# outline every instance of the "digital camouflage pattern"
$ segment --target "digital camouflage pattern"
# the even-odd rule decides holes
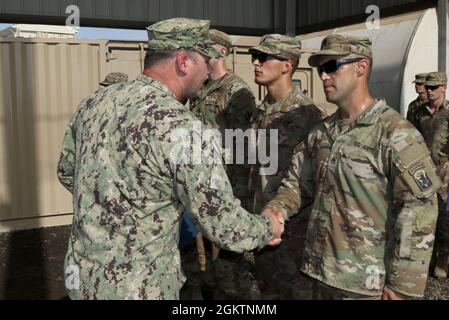
[[[432,253],[435,226],[437,218],[437,202],[435,193],[441,185],[423,138],[411,124],[381,100],[368,107],[357,119],[350,121],[342,119],[339,110],[313,129],[307,139],[296,147],[288,175],[283,181],[275,198],[266,207],[281,210],[286,218],[295,215],[299,209],[311,203],[313,207],[308,224],[304,254],[301,270],[309,276],[335,288],[369,296],[380,296],[385,283],[399,293],[416,297],[423,295],[426,283],[430,257]]]
[[[309,65],[313,67],[317,67],[320,56],[346,56],[352,54],[360,55],[370,59],[374,58],[373,57],[371,49],[371,42],[369,38],[363,37],[347,36],[338,34],[330,35],[323,39],[320,51],[313,54],[309,57],[308,61]]]
[[[164,51],[183,50],[194,50],[212,58],[223,58],[223,55],[216,51],[212,46],[209,35],[209,28],[210,22],[207,20],[201,20],[185,18],[172,18],[174,19],[164,20],[147,27],[148,39],[149,39],[148,44],[150,50]]]
[[[128,75],[124,73],[118,72],[112,72],[114,73],[109,73],[102,82],[99,83],[104,86],[108,86],[116,83],[129,81],[128,80]]]
[[[244,131],[251,128],[250,120],[256,109],[255,98],[249,86],[239,77],[233,73],[229,72],[217,80],[209,80],[200,92],[197,98],[190,102],[191,111],[201,120],[206,128],[218,129],[223,139],[221,146],[225,147],[225,129],[240,129]],[[240,254],[221,251],[218,257],[210,262],[211,267],[205,272],[213,272],[213,276],[205,277],[213,293],[214,299],[259,299],[260,295],[254,273],[254,258],[252,252],[247,252]],[[236,164],[237,153],[249,154],[247,142],[242,150],[237,149],[234,142],[233,164],[226,164],[226,170],[232,186],[234,195],[241,201],[241,205],[247,210],[251,210],[252,196],[248,188],[250,168],[246,157],[244,164]],[[213,35],[211,30],[211,40]]]
[[[268,136],[277,132],[278,136],[277,150],[270,150],[269,136],[266,140],[267,155],[276,151],[278,155],[277,172],[272,175],[260,175],[260,170],[269,165],[253,165],[251,169],[251,176],[250,187],[254,192],[253,212],[257,214],[261,212],[264,205],[274,197],[282,180],[286,175],[295,146],[306,138],[309,131],[326,116],[326,112],[311,100],[302,94],[299,87],[294,87],[284,99],[272,104],[268,103],[267,98],[262,102],[252,120],[254,130],[266,130]],[[288,299],[301,298],[302,289],[298,279],[298,267],[297,263],[301,261],[303,240],[301,230],[305,230],[306,218],[298,216],[285,226],[282,243],[279,247],[262,251],[256,254],[256,266],[257,278],[261,283],[261,289],[265,298],[277,299],[282,298]]]
[[[442,254],[449,254],[449,214],[446,208],[449,178],[449,101],[445,100],[440,108],[433,114],[429,110],[429,102],[424,103],[417,111],[414,117],[411,121],[423,136],[428,148],[431,152],[432,159],[437,169],[438,174],[443,182],[442,186],[438,192],[438,202],[439,212],[436,233],[436,241],[435,245],[436,251]]]
[[[258,51],[277,56],[283,56],[287,58],[294,56],[299,58],[301,54],[301,41],[292,37],[284,35],[278,34],[269,34],[262,36],[259,45],[249,49],[250,54],[251,52]]]
[[[176,161],[189,155],[188,139],[179,141],[171,133],[182,128],[191,137],[201,138],[201,133],[194,126],[196,119],[187,106],[181,105],[166,86],[141,74],[135,81],[108,86],[86,99],[79,105],[67,129],[58,166],[58,176],[62,184],[73,194],[74,215],[65,266],[79,266],[80,289],[67,290],[71,299],[177,299],[185,278],[181,270],[178,246],[182,211],[187,210],[204,235],[219,246],[237,252],[262,247],[271,240],[271,223],[266,217],[250,214],[239,206],[239,202],[233,197],[231,186],[221,163],[210,164]],[[204,140],[201,147],[206,148]]]

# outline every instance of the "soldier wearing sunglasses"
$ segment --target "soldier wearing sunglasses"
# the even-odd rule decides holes
[[[273,175],[266,175],[262,173],[269,165],[258,164],[253,166],[251,172],[251,189],[255,190],[253,213],[260,213],[264,205],[273,198],[282,180],[286,175],[290,158],[293,153],[294,147],[306,137],[311,128],[325,117],[326,113],[310,99],[302,94],[300,87],[293,85],[292,77],[298,66],[301,53],[301,42],[293,37],[277,34],[269,34],[262,37],[259,45],[250,49],[256,83],[266,87],[268,92],[252,120],[252,127],[257,130],[265,130],[267,135],[266,142],[266,150],[270,150],[270,156],[277,152],[278,157],[277,170]],[[301,259],[303,243],[303,238],[301,230],[305,231],[306,219],[298,216],[297,220],[293,218],[285,234],[281,250],[268,250],[256,253],[256,273],[264,299],[302,299],[301,275],[296,272],[298,268],[295,263]],[[269,146],[270,139],[269,135],[276,131],[278,135],[278,146]],[[260,137],[258,135],[258,147],[262,147]]]
[[[440,185],[429,151],[418,131],[398,113],[388,106],[385,101],[373,99],[369,91],[368,82],[372,67],[371,41],[367,38],[338,35],[330,35],[323,40],[321,50],[309,57],[309,64],[318,69],[327,101],[338,105],[338,110],[312,129],[306,140],[296,147],[288,174],[282,183],[274,199],[267,204],[263,212],[282,212],[286,221],[305,206],[312,204],[312,211],[308,222],[303,259],[300,270],[310,278],[310,299],[403,299],[409,297],[419,297],[424,294],[438,211],[436,193]]]
[[[449,243],[449,215],[446,206],[449,178],[449,133],[448,129],[449,123],[449,101],[445,99],[447,84],[447,77],[445,73],[441,72],[432,72],[427,75],[424,84],[429,101],[421,106],[417,111],[413,122],[423,136],[430,151],[439,176],[443,183],[442,187],[438,192],[438,200],[439,212],[436,233],[435,246],[436,260],[434,272],[435,277],[440,278],[446,278],[448,271]]]

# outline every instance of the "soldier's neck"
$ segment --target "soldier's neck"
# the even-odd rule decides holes
[[[223,63],[217,64],[213,69],[208,77],[212,80],[216,80],[221,78],[226,75],[228,71],[226,65],[226,64],[223,60]]]
[[[293,88],[294,87],[292,82],[291,79],[286,80],[282,79],[280,79],[280,80],[268,85],[267,86],[267,92],[268,90],[267,99],[268,103],[272,104],[277,102],[281,100],[287,96]]]
[[[341,111],[341,115],[343,119],[355,119],[361,114],[376,101],[370,94],[367,87],[361,87],[363,88],[358,88],[349,96],[344,100],[339,102],[338,105]]]
[[[445,98],[445,97],[443,94],[441,97],[435,100],[430,100],[429,103],[429,108],[433,110],[434,111],[438,111],[441,106],[443,105]]]
[[[149,69],[145,69],[143,72],[144,75],[153,79],[161,83],[169,88],[169,89],[180,103],[185,104],[187,101],[183,93],[183,88],[178,78],[173,76],[174,77],[168,76],[169,72],[162,72],[165,70]]]

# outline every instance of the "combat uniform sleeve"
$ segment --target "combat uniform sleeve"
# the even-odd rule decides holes
[[[230,129],[240,129],[245,130],[251,128],[250,120],[257,108],[254,95],[246,88],[242,88],[234,93],[230,98],[227,110],[225,110],[226,114],[227,121],[230,125]]]
[[[263,216],[251,214],[242,208],[239,201],[234,198],[232,188],[223,165],[218,147],[211,148],[214,155],[214,160],[203,158],[193,158],[185,157],[187,149],[171,144],[165,152],[170,159],[172,173],[175,179],[174,188],[177,197],[189,212],[205,236],[222,248],[237,252],[263,247],[271,240],[272,234],[271,220]],[[193,142],[201,139],[198,132],[193,132]],[[207,148],[204,141],[200,150],[204,152]],[[208,164],[207,160],[213,162]]]
[[[394,131],[388,144],[386,153],[389,159],[384,159],[390,166],[390,181],[393,192],[393,208],[386,224],[391,224],[386,235],[389,246],[385,257],[386,269],[386,284],[394,290],[407,296],[418,297],[422,296],[425,289],[430,259],[434,242],[434,233],[438,212],[436,192],[440,186],[440,182],[435,172],[435,168],[429,154],[430,154],[420,134],[413,128],[405,128]]]
[[[283,180],[274,198],[266,205],[264,209],[279,210],[283,213],[285,219],[288,220],[288,218],[297,214],[301,208],[309,204],[313,201],[313,186],[312,163],[309,152],[305,146],[305,142],[300,142],[295,148],[287,175]]]
[[[62,149],[59,159],[57,170],[57,175],[60,182],[73,194],[74,181],[75,167],[75,150],[76,134],[74,126],[74,117],[65,132]]]

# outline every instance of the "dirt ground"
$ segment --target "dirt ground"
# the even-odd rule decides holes
[[[66,299],[63,276],[63,264],[70,232],[70,226],[63,226],[59,227],[45,228],[7,233],[0,233],[0,299],[26,299],[53,300]],[[449,301],[449,278],[439,280],[429,277],[424,299],[429,300],[444,299]]]

